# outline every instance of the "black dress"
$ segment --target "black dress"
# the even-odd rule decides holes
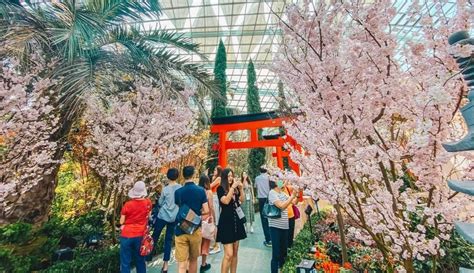
[[[221,207],[221,211],[219,220],[218,224],[217,235],[216,241],[225,244],[229,244],[246,238],[247,236],[245,231],[244,224],[239,218],[235,209],[236,201],[239,206],[241,202],[238,202],[240,195],[239,190],[235,190],[235,193],[233,198],[228,205],[224,204],[220,201],[222,197],[226,195],[226,193],[223,187],[219,186],[217,190],[217,194],[219,199],[219,203]]]

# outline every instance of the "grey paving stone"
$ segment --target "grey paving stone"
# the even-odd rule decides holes
[[[252,234],[248,233],[246,239],[240,242],[239,253],[239,259],[237,271],[239,273],[266,273],[270,272],[271,248],[263,246],[264,237],[260,219],[257,213],[254,225],[254,233]],[[223,255],[223,249],[219,254],[210,255],[207,262],[211,264],[211,268],[208,273],[220,272],[220,266]],[[162,263],[162,255],[147,264],[147,272],[152,273],[161,273]],[[172,256],[168,272],[173,273],[177,272],[177,264],[174,258],[174,253]],[[198,262],[199,266],[201,262],[200,257]]]

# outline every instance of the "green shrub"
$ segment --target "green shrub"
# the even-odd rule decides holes
[[[16,223],[10,224],[0,228],[0,242],[6,243],[23,244],[29,241],[32,237],[32,225],[27,223],[22,222],[18,222]]]
[[[77,250],[74,254],[74,260],[61,262],[55,264],[42,272],[47,273],[80,273],[84,272],[93,273],[114,273],[119,272],[120,264],[119,251],[119,247],[115,246],[108,249],[96,250],[81,249]]]
[[[308,220],[303,228],[298,234],[294,240],[293,245],[290,249],[286,260],[282,270],[283,273],[296,273],[296,266],[304,259],[311,259],[313,258],[309,251],[312,246],[314,246],[315,235],[311,233]],[[311,223],[313,226],[319,221],[325,217],[325,213],[323,212],[319,215],[311,215]]]
[[[43,225],[41,232],[49,236],[56,238],[60,238],[64,236],[73,237],[78,237],[82,239],[90,235],[95,234],[104,234],[105,230],[104,213],[105,212],[98,210],[91,212],[87,214],[76,217],[67,219],[63,219],[59,217],[55,217],[51,218],[48,222]]]
[[[32,264],[32,258],[28,257],[18,256],[13,254],[13,250],[8,249],[4,247],[0,247],[0,272],[15,273],[22,273],[31,272]]]

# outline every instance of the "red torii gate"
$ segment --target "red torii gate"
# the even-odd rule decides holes
[[[266,137],[263,139],[258,139],[258,130],[265,128],[279,128],[283,126],[283,122],[292,119],[289,117],[280,117],[275,111],[263,113],[240,115],[217,118],[212,118],[211,133],[219,134],[219,142],[213,146],[213,149],[218,151],[218,164],[224,167],[227,165],[227,151],[231,149],[244,149],[266,147],[275,147],[276,151],[272,155],[276,157],[278,168],[284,169],[283,159],[288,157],[288,166],[300,176],[300,168],[289,156],[289,152],[283,149],[284,145],[287,143],[296,149],[300,152],[302,151],[301,147],[294,139],[287,135],[283,136],[279,135]],[[242,142],[235,142],[227,139],[227,132],[246,130],[250,132],[250,140]]]

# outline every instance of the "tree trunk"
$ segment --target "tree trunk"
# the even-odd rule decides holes
[[[118,203],[117,200],[118,189],[115,189],[114,193],[113,202],[113,208],[111,221],[112,233],[112,241],[114,245],[117,243],[116,237],[116,216],[117,218],[116,212]]]
[[[0,202],[0,225],[10,224],[18,221],[22,221],[34,224],[41,223],[47,220],[54,196],[55,188],[57,184],[57,176],[60,166],[59,160],[63,155],[63,150],[57,152],[56,158],[59,162],[54,165],[52,173],[43,176],[38,182],[32,185],[26,182],[22,183],[16,185],[15,189],[8,191],[4,197]]]
[[[347,246],[346,243],[344,231],[344,222],[339,203],[334,206],[335,207],[337,214],[336,213],[339,230],[339,234],[341,239],[341,244],[342,260],[343,264],[347,262],[348,262]]]
[[[416,272],[414,270],[413,259],[407,259],[403,261],[404,267],[407,272],[408,273],[412,273]]]
[[[57,149],[53,157],[54,163],[51,173],[43,175],[42,179],[33,185],[27,182],[15,184],[15,189],[4,189],[2,184],[0,191],[0,206],[0,225],[12,223],[19,221],[23,221],[36,224],[46,221],[48,218],[58,180],[58,174],[61,164],[61,160],[64,155],[67,138],[75,120],[82,114],[79,112],[69,117],[65,112],[60,118],[60,124],[61,128],[50,138],[57,143]]]

